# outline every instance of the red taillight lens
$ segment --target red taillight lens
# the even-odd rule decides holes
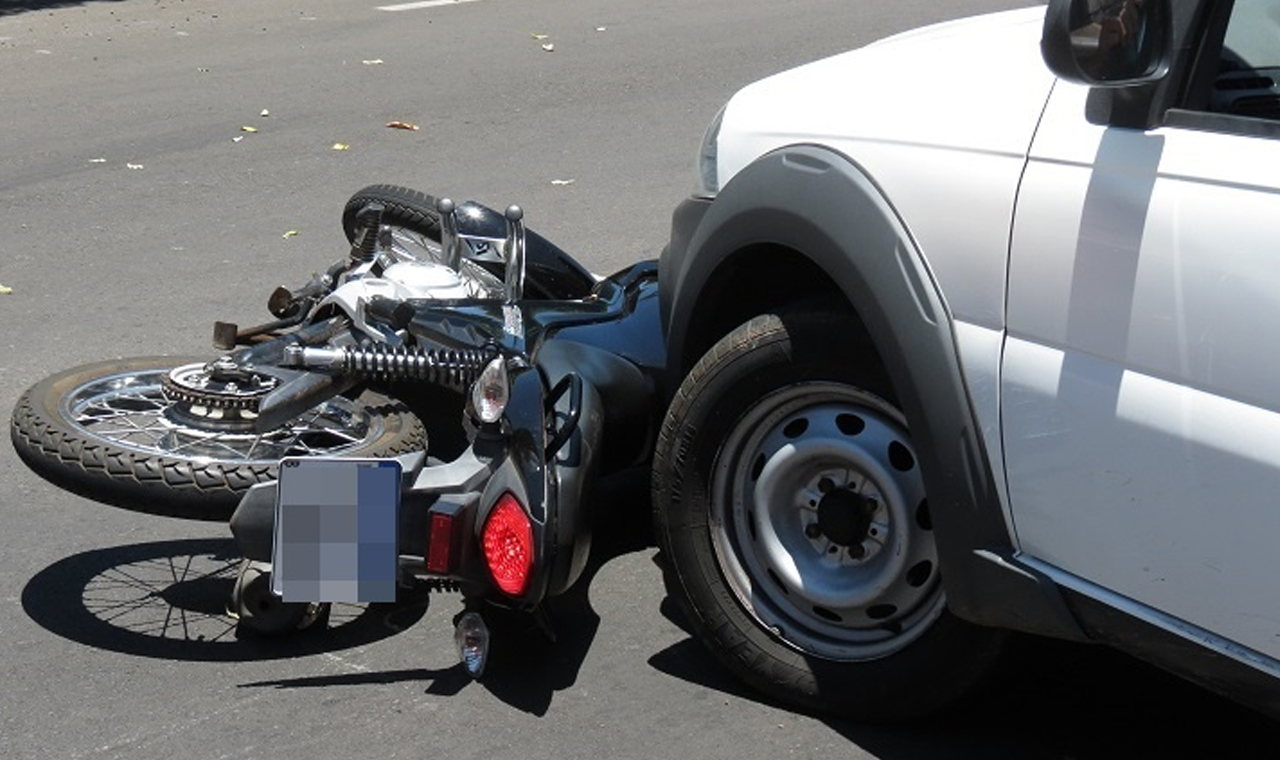
[[[519,596],[525,591],[533,568],[534,554],[532,525],[516,498],[508,492],[500,497],[486,522],[482,534],[482,547],[487,566],[498,588],[508,595]]]

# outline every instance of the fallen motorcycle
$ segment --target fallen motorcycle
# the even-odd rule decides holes
[[[546,239],[526,230],[518,206],[501,213],[476,203],[458,204],[394,186],[374,186],[354,194],[343,214],[351,254],[297,290],[276,289],[267,305],[277,320],[244,330],[226,322],[215,325],[215,346],[229,353],[208,362],[134,358],[67,370],[34,385],[15,406],[10,434],[22,460],[53,483],[101,501],[161,515],[227,520],[244,558],[231,605],[244,630],[277,635],[315,624],[330,602],[387,601],[399,587],[421,583],[462,592],[466,612],[457,620],[460,650],[471,674],[483,673],[487,635],[481,610],[487,602],[536,613],[545,600],[568,589],[585,568],[591,534],[592,490],[599,476],[643,464],[657,424],[654,402],[664,356],[657,316],[655,266],[641,262],[611,277],[597,278]]]
[[[503,291],[504,266],[498,251],[506,232],[503,215],[475,204],[464,204],[453,212],[469,251],[450,267],[442,260],[440,215],[433,197],[397,186],[377,185],[356,192],[344,207],[343,229],[352,245],[351,254],[297,289],[276,288],[267,302],[274,321],[244,330],[223,322],[215,325],[214,346],[230,352],[217,360],[167,357],[124,359],[72,368],[39,382],[21,397],[13,413],[11,432],[15,449],[32,469],[64,488],[126,508],[170,516],[224,521],[250,486],[275,479],[278,461],[287,456],[390,456],[423,448],[424,427],[407,405],[371,383],[347,388],[284,418],[267,407],[268,425],[261,419],[263,397],[299,376],[276,365],[289,344],[399,342],[383,325],[365,319],[362,305],[376,299],[498,297]],[[597,279],[564,253],[537,235],[528,235],[528,297],[554,301],[588,296]],[[375,233],[371,216],[360,217],[369,206],[383,209]],[[320,377],[302,382],[325,385]]]

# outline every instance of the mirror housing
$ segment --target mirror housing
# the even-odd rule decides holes
[[[1057,76],[1068,81],[1098,87],[1122,87],[1151,83],[1163,77],[1168,71],[1173,48],[1170,0],[1050,0],[1046,13],[1041,43],[1042,56],[1049,69]]]

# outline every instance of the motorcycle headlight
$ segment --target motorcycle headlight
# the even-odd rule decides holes
[[[727,105],[721,107],[709,125],[703,137],[698,157],[698,186],[695,194],[700,197],[711,198],[715,197],[720,189],[718,167],[718,139],[722,122]]]

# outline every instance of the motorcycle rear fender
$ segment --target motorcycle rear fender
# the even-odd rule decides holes
[[[601,297],[612,300],[609,319],[555,325],[551,337],[541,343],[535,355],[535,361],[544,371],[552,385],[571,370],[593,386],[600,396],[607,433],[601,441],[599,470],[603,476],[635,465],[647,468],[662,411],[658,400],[662,395],[666,348],[659,319],[656,270],[652,262],[642,262],[610,278],[615,287],[601,289]]]
[[[580,577],[588,559],[591,544],[595,485],[600,465],[600,454],[605,425],[604,401],[597,385],[609,373],[600,371],[600,366],[583,358],[589,351],[554,351],[548,356],[545,345],[543,352],[539,354],[538,365],[552,388],[571,372],[576,372],[583,381],[575,428],[563,446],[555,453],[551,473],[555,505],[548,517],[548,525],[554,538],[555,554],[547,575],[547,596],[553,596],[564,592]],[[567,424],[569,412],[567,394],[559,399],[552,416],[556,425]],[[597,352],[613,359],[617,363],[602,362],[628,377],[627,370],[637,372],[632,365],[609,354]],[[597,371],[590,376],[583,377],[589,366]],[[573,357],[584,359],[580,364]]]
[[[545,394],[573,369],[555,362],[513,374],[507,413],[509,453],[485,486],[476,525],[476,540],[479,544],[486,520],[502,494],[510,491],[524,507],[532,522],[535,551],[534,575],[524,594],[510,602],[521,607],[531,607],[568,589],[584,570],[591,545],[591,513],[590,494],[597,470],[597,455],[603,430],[603,407],[598,391],[590,382],[582,381],[575,423],[570,423],[569,393],[552,400]],[[553,430],[565,424],[573,424],[573,430],[549,463],[545,446]],[[554,401],[554,409],[548,412],[547,406]]]

